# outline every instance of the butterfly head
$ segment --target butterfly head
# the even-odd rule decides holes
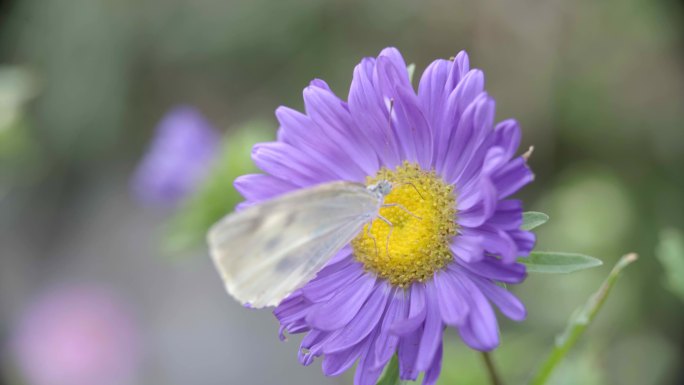
[[[391,192],[392,188],[392,183],[387,180],[381,180],[374,184],[367,187],[368,189],[369,190],[377,194],[379,197],[383,198],[389,194]]]

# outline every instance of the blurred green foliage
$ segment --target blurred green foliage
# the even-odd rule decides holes
[[[680,231],[673,229],[666,229],[661,232],[660,239],[656,252],[658,258],[662,264],[665,271],[666,286],[684,302],[684,234]]]
[[[258,171],[251,161],[251,148],[256,143],[274,140],[273,131],[269,123],[262,121],[252,121],[237,128],[224,138],[220,154],[208,176],[198,190],[182,204],[168,224],[164,248],[166,252],[177,255],[181,253],[186,253],[192,249],[205,247],[205,238],[209,227],[233,210],[234,206],[243,199],[233,186],[233,182],[238,176]]]

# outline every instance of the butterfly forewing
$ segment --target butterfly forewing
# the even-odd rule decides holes
[[[376,195],[360,184],[344,182],[334,182],[291,193],[226,216],[210,229],[208,238],[211,254],[229,293],[239,301],[256,308],[276,305],[288,295],[308,282],[332,257],[358,234],[366,223],[375,217],[381,203]]]

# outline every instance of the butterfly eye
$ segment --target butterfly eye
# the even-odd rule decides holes
[[[381,194],[384,196],[388,195],[391,191],[392,190],[392,186],[391,182],[385,180],[378,182],[378,187]]]

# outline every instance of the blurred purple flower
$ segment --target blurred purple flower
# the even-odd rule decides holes
[[[172,109],[163,119],[158,126],[154,137],[145,156],[140,163],[132,179],[132,188],[135,195],[142,202],[150,204],[172,205],[180,201],[193,191],[202,181],[207,174],[211,163],[217,154],[220,141],[220,133],[210,125],[198,111],[191,107],[184,106]]]
[[[139,362],[138,335],[134,322],[126,307],[109,293],[99,288],[87,287],[67,287],[46,293],[24,309],[13,331],[11,346],[18,367],[26,382],[31,385],[105,385],[124,384],[132,379]]]

